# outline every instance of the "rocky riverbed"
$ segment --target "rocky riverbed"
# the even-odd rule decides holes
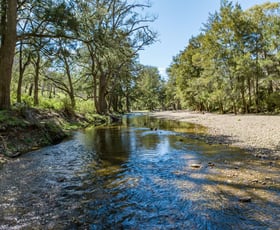
[[[238,115],[228,114],[224,115],[209,113],[201,113],[185,111],[165,111],[163,112],[159,112],[151,113],[151,116],[168,119],[183,121],[202,125],[208,128],[208,135],[205,137],[207,142],[225,144],[227,144],[245,149],[250,151],[258,157],[263,158],[268,157],[279,158],[280,154],[280,115],[257,115],[253,114],[247,115]]]

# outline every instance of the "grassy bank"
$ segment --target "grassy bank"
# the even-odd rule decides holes
[[[108,118],[93,114],[85,114],[69,113],[69,111],[60,111],[45,109],[38,109],[26,107],[22,107],[20,108],[15,108],[11,110],[6,110],[0,111],[0,164],[6,162],[9,158],[16,157],[22,154],[39,148],[45,146],[52,145],[58,143],[71,134],[71,131],[83,128],[90,126],[99,125],[107,122]]]

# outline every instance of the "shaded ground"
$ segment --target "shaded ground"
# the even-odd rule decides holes
[[[200,113],[184,111],[165,111],[163,112],[156,112],[151,114],[151,116],[162,118],[188,122],[202,125],[208,127],[208,135],[204,136],[204,137],[208,143],[216,143],[233,145],[250,151],[256,156],[260,158],[272,157],[273,158],[279,158],[280,154],[280,115],[273,116],[263,115],[232,115],[230,114],[224,115],[205,113]]]

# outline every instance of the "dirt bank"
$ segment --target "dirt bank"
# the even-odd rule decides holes
[[[208,113],[200,113],[184,111],[166,111],[162,112],[156,112],[151,114],[151,116],[168,119],[179,120],[202,125],[208,127],[209,134],[208,139],[215,143],[229,144],[235,146],[240,147],[253,152],[255,154],[260,157],[264,157],[267,155],[280,156],[280,116],[278,115],[273,116],[265,115],[233,115],[231,114],[223,115]]]
[[[70,135],[71,131],[79,128],[83,128],[90,125],[100,124],[105,122],[104,118],[98,116],[89,118],[83,115],[77,114],[70,114],[65,111],[42,110],[31,108],[21,108],[17,110],[0,111],[0,166],[11,158],[19,156],[21,154],[37,149],[44,146],[56,144],[65,138]]]

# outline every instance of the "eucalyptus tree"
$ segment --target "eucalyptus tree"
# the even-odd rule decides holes
[[[17,0],[1,0],[0,3],[0,109],[6,109],[10,107],[10,92],[12,73],[12,68],[15,51],[16,42],[17,38],[16,28],[17,24]]]
[[[80,28],[79,33],[80,37],[88,51],[88,57],[90,61],[89,66],[91,72],[93,93],[95,107],[97,112],[105,115],[108,111],[108,97],[110,84],[114,84],[114,80],[126,65],[130,65],[132,60],[143,47],[152,43],[155,39],[155,33],[149,29],[149,24],[155,18],[141,16],[140,11],[150,6],[145,4],[131,3],[127,1],[119,0],[98,0],[94,1],[85,1],[81,2],[77,1],[78,8],[82,13],[79,18],[80,24]]]
[[[76,105],[75,94],[75,86],[81,79],[77,77],[78,73],[78,64],[80,56],[77,51],[77,42],[63,39],[57,39],[53,45],[52,51],[49,56],[51,61],[51,63],[49,67],[49,71],[44,76],[44,78],[51,82],[59,89],[69,97],[71,104],[71,109],[74,110]]]
[[[71,2],[62,0],[57,1],[51,0],[0,0],[0,41],[1,39],[0,48],[0,109],[4,109],[9,108],[11,103],[10,99],[12,74],[12,69],[15,52],[16,42],[21,41],[27,42],[30,37],[42,37],[40,38],[49,37],[72,37],[73,33],[69,33],[68,28],[75,26],[75,21],[73,16],[73,12],[71,12]]]
[[[208,50],[214,51],[216,59],[213,59],[215,68],[214,70],[215,74],[213,74],[219,83],[214,86],[213,94],[215,95],[220,94],[219,103],[220,110],[223,111],[224,103],[226,107],[231,106],[224,102],[232,101],[232,105],[234,112],[237,112],[237,107],[242,107],[242,112],[248,112],[248,104],[246,98],[246,77],[251,75],[246,73],[251,69],[245,68],[249,65],[242,65],[247,61],[243,59],[246,58],[246,46],[250,32],[250,24],[244,16],[243,12],[239,4],[234,5],[230,2],[225,1],[220,10],[218,18],[212,26],[210,33],[215,44],[214,49],[208,46]],[[228,100],[224,100],[226,96],[229,96]]]
[[[159,72],[157,68],[152,66],[142,66],[142,67],[138,74],[137,79],[137,104],[138,108],[143,109],[154,110],[160,107],[161,105],[161,99],[160,97],[162,92],[161,89],[163,86]]]
[[[201,40],[203,36],[199,34],[199,36],[191,38],[187,47],[174,58],[172,63],[168,71],[170,77],[172,82],[173,81],[172,85],[175,86],[176,98],[177,102],[174,105],[180,104],[184,107],[190,106],[196,109],[202,109],[201,103],[198,95],[200,95],[202,84],[201,78],[202,66],[201,62],[203,57],[201,55],[203,51],[201,48]],[[179,108],[176,105],[175,108]]]
[[[245,12],[252,25],[252,29],[250,46],[248,48],[253,58],[255,68],[254,69],[254,88],[255,107],[258,112],[265,105],[261,105],[264,101],[269,103],[271,95],[275,96],[280,98],[280,94],[277,90],[277,88],[279,92],[279,84],[280,78],[279,63],[280,40],[279,42],[280,26],[280,3],[263,3],[265,4],[255,6]],[[278,109],[280,104],[278,103]],[[273,108],[267,108],[270,110]]]
[[[36,59],[34,62],[35,75],[34,78],[34,106],[39,104],[38,98],[39,84],[39,76],[41,61],[42,60],[45,62],[51,58],[53,50],[57,49],[58,44],[61,44],[61,39],[64,39],[66,45],[67,39],[72,41],[76,39],[77,27],[77,22],[75,16],[75,11],[74,6],[71,2],[63,0],[58,1],[48,0],[42,0],[38,1],[32,1],[31,4],[24,9],[32,14],[31,21],[29,20],[28,26],[26,30],[22,30],[20,35],[30,46],[34,48]],[[70,74],[68,66],[68,62],[64,62],[68,79],[70,90],[69,90],[72,106],[75,106],[74,94],[71,80],[69,76]],[[57,54],[57,59],[61,60],[61,52]]]
[[[24,76],[27,68],[30,65],[31,61],[32,51],[28,48],[30,47],[25,47],[23,41],[20,41],[18,47],[19,45],[18,56],[18,63],[19,61],[18,69],[19,75],[17,81],[17,103],[21,103],[22,101],[22,89]]]
[[[278,102],[280,98],[279,88],[280,84],[279,63],[279,52],[280,42],[279,38],[280,26],[279,14],[280,10],[280,3],[266,3],[252,8],[245,11],[242,10],[239,4],[233,5],[231,1],[223,0],[221,6],[220,11],[210,15],[208,21],[204,25],[204,29],[200,35],[190,40],[188,46],[174,60],[169,69],[169,73],[173,82],[176,81],[176,97],[179,98],[183,106],[190,108],[224,112],[229,111],[247,113],[253,111],[273,111],[279,108],[280,103]]]

